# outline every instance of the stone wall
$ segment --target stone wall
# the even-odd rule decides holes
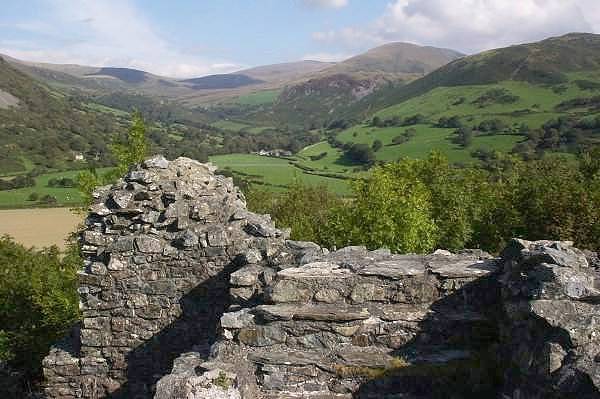
[[[71,339],[56,347],[44,361],[44,373],[47,380],[46,395],[51,398],[101,398],[109,394],[113,397],[142,398],[151,397],[155,381],[171,369],[173,359],[183,352],[193,350],[206,355],[215,338],[219,317],[229,305],[228,281],[230,272],[242,266],[264,262],[283,244],[285,233],[275,229],[268,218],[247,213],[243,196],[233,185],[231,179],[214,174],[214,167],[183,158],[170,162],[160,156],[147,161],[113,186],[97,189],[80,241],[85,260],[84,269],[79,274],[83,321]]]
[[[137,167],[116,185],[98,190],[80,241],[86,258],[80,285],[83,323],[43,361],[48,398],[232,398],[496,398],[510,399],[565,398],[600,398],[600,349],[599,345],[600,301],[598,270],[589,263],[596,255],[583,253],[567,243],[513,241],[499,259],[472,249],[455,254],[442,250],[430,255],[395,255],[386,250],[368,251],[362,247],[349,247],[331,253],[315,244],[287,240],[286,233],[275,228],[268,217],[247,212],[243,197],[229,179],[214,174],[213,167],[182,158],[169,162],[158,156]]]

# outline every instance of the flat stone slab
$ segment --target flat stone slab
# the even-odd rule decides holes
[[[342,267],[336,263],[328,262],[314,262],[298,267],[292,268],[288,268],[278,272],[278,276],[285,278],[302,279],[344,278],[351,277],[353,274],[351,270]]]
[[[368,276],[378,276],[393,279],[400,279],[408,277],[420,276],[425,274],[426,267],[422,257],[418,256],[395,256],[388,260],[384,260],[373,263],[357,271],[358,274]]]
[[[437,259],[428,261],[427,263],[432,272],[442,278],[477,278],[485,276],[498,270],[498,265],[496,261],[492,260],[462,260],[459,258],[448,257],[447,259]]]
[[[371,312],[385,321],[394,321],[417,322],[425,320],[433,312],[429,309],[429,305],[393,304],[395,305],[379,305],[372,309]]]
[[[346,366],[376,368],[385,368],[390,367],[397,358],[395,358],[387,353],[376,350],[359,350],[347,348],[343,348],[336,353],[336,357],[339,362]]]
[[[283,304],[279,305],[262,305],[255,308],[254,313],[268,321],[275,321],[279,320],[283,321],[298,320],[322,321],[337,322],[343,322],[368,319],[370,315],[368,309],[360,306],[341,305],[339,304],[331,305],[327,304],[319,305],[288,305]]]

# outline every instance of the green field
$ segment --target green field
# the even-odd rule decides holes
[[[264,105],[273,103],[280,94],[281,90],[266,90],[239,96],[236,100],[236,102],[241,105],[256,106],[260,105]]]
[[[337,173],[350,173],[356,167],[345,159],[343,153],[340,149],[332,147],[328,142],[324,141],[306,147],[298,153],[298,156],[300,164],[311,168],[326,172]],[[323,153],[327,153],[327,155],[320,159],[311,161],[310,156],[317,156]]]
[[[46,195],[54,196],[57,200],[56,206],[72,206],[81,204],[82,198],[77,188],[62,188],[48,187],[48,181],[52,178],[68,178],[75,179],[81,171],[65,171],[61,172],[54,172],[40,175],[35,178],[36,184],[34,187],[30,187],[18,189],[0,191],[0,208],[12,208],[33,207],[38,205],[35,201],[28,201],[29,194],[36,192],[40,198]],[[97,170],[100,174],[106,172],[110,168],[104,168]]]
[[[270,190],[284,190],[296,179],[307,185],[325,185],[330,190],[342,194],[347,194],[349,191],[348,180],[339,179],[308,174],[300,169],[293,166],[289,160],[284,159],[267,157],[249,154],[229,154],[210,157],[210,161],[217,165],[221,169],[228,169],[253,182],[258,186],[262,186]]]
[[[211,125],[220,129],[235,132],[239,132],[244,131],[253,134],[262,134],[265,130],[274,128],[271,126],[254,126],[240,121],[228,120],[220,120],[212,123]]]

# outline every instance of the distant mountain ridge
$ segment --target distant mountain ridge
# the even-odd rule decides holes
[[[145,82],[148,78],[148,73],[143,71],[129,68],[103,67],[99,71],[94,73],[86,74],[86,76],[106,76],[113,77],[127,83],[133,84],[137,84]]]

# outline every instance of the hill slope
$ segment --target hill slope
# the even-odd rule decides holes
[[[438,48],[427,46],[421,46],[409,43],[396,42],[398,43],[389,43],[372,49],[364,53],[341,62],[331,67],[324,71],[325,74],[335,74],[339,73],[350,74],[371,74],[376,73],[397,75],[399,77],[403,77],[415,75],[422,76],[464,55],[453,50]]]
[[[292,62],[260,66],[240,71],[237,73],[246,75],[256,79],[271,83],[286,84],[305,77],[309,75],[323,70],[335,64],[335,63],[324,62],[308,60]]]
[[[566,73],[600,68],[600,35],[581,33],[572,33],[563,36],[550,38],[539,42],[512,46],[488,51],[456,60],[407,85],[395,93],[395,98],[388,101],[398,102],[417,95],[422,94],[436,87],[450,86],[488,84],[508,80],[524,81],[534,84],[559,84],[567,80]]]
[[[375,154],[378,160],[394,160],[403,156],[422,157],[432,150],[440,150],[456,162],[467,162],[483,156],[489,151],[516,152],[528,157],[537,156],[545,152],[576,152],[583,148],[600,144],[600,35],[588,34],[570,34],[533,43],[520,45],[488,51],[454,61],[419,79],[400,87],[380,92],[367,98],[374,106],[382,109],[375,113],[376,124],[368,120],[341,133],[336,137],[342,142],[372,145],[377,139],[384,147]]]
[[[182,80],[181,82],[191,85],[195,89],[201,90],[222,89],[230,89],[263,83],[263,81],[256,79],[244,74],[216,74],[197,78]]]
[[[306,125],[318,125],[351,115],[358,116],[369,107],[368,98],[379,90],[391,85],[402,84],[420,77],[461,56],[461,54],[452,50],[418,46],[407,43],[392,43],[378,47],[339,63],[321,71],[309,80],[287,87],[280,95],[274,109],[276,115],[282,115],[281,120]]]
[[[0,108],[0,173],[23,171],[34,166],[55,168],[64,167],[74,159],[74,155],[87,152],[99,154],[102,160],[108,156],[106,133],[119,131],[119,124],[115,116],[108,113],[94,111],[86,103],[51,89],[18,70],[0,57],[0,93],[4,93],[3,97],[12,100],[12,106]]]

